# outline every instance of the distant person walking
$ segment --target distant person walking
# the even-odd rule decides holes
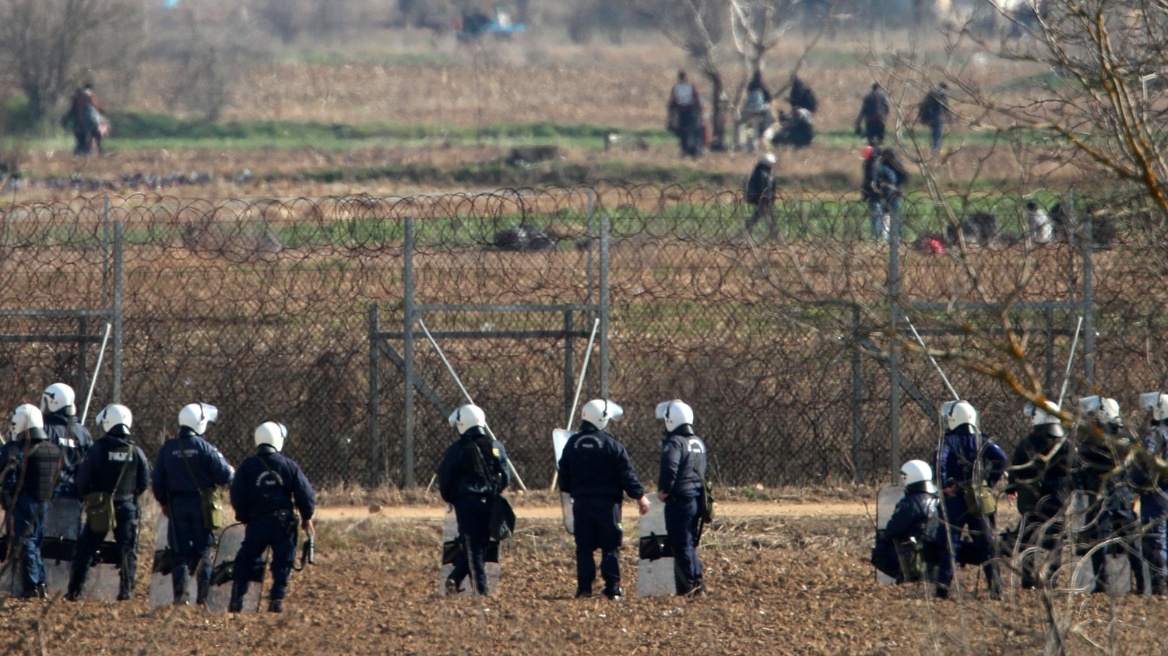
[[[76,141],[74,155],[89,155],[96,146],[97,154],[102,155],[102,144],[103,132],[108,132],[108,124],[102,114],[103,109],[93,89],[93,84],[88,82],[73,94],[68,110],[61,120],[62,127],[72,128]]]
[[[745,185],[745,202],[754,208],[751,218],[745,223],[744,237],[748,237],[759,220],[765,217],[769,228],[769,235],[772,240],[778,236],[777,223],[774,214],[774,205],[776,193],[776,185],[773,168],[777,161],[775,155],[768,153],[759,159]]]
[[[879,81],[872,84],[870,92],[863,98],[861,108],[855,123],[855,133],[860,136],[864,136],[870,145],[878,145],[882,143],[885,137],[886,123],[891,107],[889,98]]]
[[[918,122],[923,125],[927,125],[930,129],[930,145],[934,155],[940,155],[945,126],[951,119],[951,113],[948,102],[947,91],[948,87],[945,82],[941,82],[938,86],[928,92],[918,106]]]
[[[668,105],[668,129],[678,137],[681,149],[682,156],[697,157],[701,155],[704,142],[704,129],[702,121],[702,98],[696,86],[688,80],[687,74],[684,70],[678,72],[677,81],[671,90]]]

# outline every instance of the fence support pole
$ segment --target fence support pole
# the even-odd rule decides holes
[[[1054,381],[1055,358],[1054,333],[1054,314],[1052,309],[1047,308],[1044,313],[1044,317],[1046,325],[1046,336],[1044,389],[1044,393],[1048,394],[1052,392]]]
[[[899,428],[900,410],[900,352],[901,348],[899,333],[900,308],[899,299],[899,250],[902,228],[902,212],[893,210],[890,223],[889,246],[889,279],[888,283],[892,332],[893,337],[889,355],[889,363],[891,379],[889,428],[890,434],[890,465],[891,483],[899,483],[898,473],[901,460]]]
[[[404,388],[404,465],[403,482],[405,487],[415,486],[414,455],[416,419],[415,413],[414,376],[414,325],[415,321],[414,298],[414,280],[413,259],[415,244],[415,225],[413,216],[406,216],[405,221],[405,228],[403,284],[403,338],[404,342],[403,351],[405,383]]]
[[[572,310],[565,310],[564,315],[564,331],[566,335],[565,340],[563,373],[564,389],[564,406],[566,423],[571,421],[573,406],[574,339],[572,335],[573,325],[573,314]],[[567,430],[572,430],[571,426],[566,425]]]
[[[863,379],[862,356],[860,348],[860,307],[855,303],[852,307],[852,329],[853,339],[851,359],[852,381],[852,427],[853,431],[852,458],[854,469],[854,482],[859,483],[863,478],[863,470],[861,462],[861,447],[863,440],[863,417],[862,413],[863,391]]]
[[[371,487],[377,487],[383,483],[381,473],[383,469],[381,463],[382,452],[381,445],[379,419],[379,377],[378,344],[379,323],[378,306],[370,303],[368,316],[369,326],[369,378],[368,401],[370,452],[369,475]]]
[[[610,299],[609,279],[610,253],[611,240],[610,235],[611,220],[609,216],[603,214],[600,218],[599,298],[600,312],[600,396],[608,399],[610,392],[610,354],[609,345]]]
[[[113,313],[113,337],[111,366],[112,378],[112,384],[111,399],[112,403],[121,403],[122,370],[123,318],[123,307],[124,231],[124,225],[121,219],[114,222],[114,232]]]
[[[1092,387],[1095,383],[1095,340],[1094,317],[1093,255],[1094,241],[1092,216],[1088,213],[1085,217],[1084,225],[1085,229],[1085,238],[1083,244],[1083,295],[1084,337],[1084,371],[1087,382]]]

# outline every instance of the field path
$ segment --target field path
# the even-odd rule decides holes
[[[874,512],[874,503],[867,505],[858,502],[836,501],[809,503],[763,502],[737,502],[717,503],[716,510],[718,517],[748,518],[753,517],[821,517],[864,516]],[[399,506],[383,506],[375,512],[364,506],[341,506],[319,507],[315,516],[322,521],[358,519],[374,516],[389,520],[431,519],[442,520],[446,506],[427,506],[403,505]],[[518,517],[524,519],[558,519],[562,515],[559,506],[534,506],[516,505],[514,509]],[[626,503],[625,516],[635,516],[635,508]]]

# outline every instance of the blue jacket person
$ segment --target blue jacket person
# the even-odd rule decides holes
[[[238,522],[246,523],[245,537],[236,556],[230,612],[240,612],[250,583],[261,573],[255,570],[263,565],[260,560],[265,549],[271,547],[272,558],[271,569],[273,579],[268,610],[282,613],[289,577],[294,564],[298,523],[309,533],[313,532],[312,520],[316,493],[297,463],[281,453],[287,434],[286,426],[275,422],[266,422],[258,426],[254,434],[256,453],[242,462],[231,485],[231,501]]]
[[[500,442],[492,438],[486,429],[487,425],[484,410],[470,404],[459,407],[449,418],[450,425],[459,432],[460,438],[446,449],[438,471],[439,489],[442,499],[453,506],[458,525],[459,541],[462,547],[454,562],[454,568],[445,582],[447,594],[457,594],[461,581],[470,573],[477,594],[488,594],[485,554],[490,539],[489,526],[492,499],[506,488],[510,481],[506,450]]]
[[[705,444],[693,431],[694,414],[692,408],[679,399],[658,404],[656,411],[657,417],[665,422],[666,433],[663,440],[658,483],[658,499],[665,503],[664,517],[674,558],[677,595],[697,594],[704,591],[703,568],[700,557],[696,549],[700,530],[699,502],[707,472],[707,452]]]
[[[150,483],[150,470],[145,454],[130,438],[132,415],[129,407],[113,403],[97,415],[97,422],[106,433],[88,452],[78,471],[76,482],[78,490],[82,497],[94,492],[109,494],[113,498],[115,526],[113,533],[119,552],[119,585],[118,600],[131,600],[137,568],[137,552],[140,511],[138,500]],[[105,536],[105,532],[97,532],[86,525],[81,534],[68,586],[67,599],[75,601],[80,598],[88,571]]]
[[[210,423],[218,417],[218,409],[207,404],[195,403],[183,407],[179,414],[179,434],[164,443],[157,457],[152,478],[152,492],[169,520],[168,544],[175,558],[172,576],[175,604],[183,604],[189,570],[194,569],[197,587],[196,603],[205,603],[211,580],[211,548],[214,543],[213,529],[205,524],[202,496],[205,490],[229,484],[234,472],[220,452],[202,437]]]
[[[623,535],[621,502],[624,493],[637,501],[640,514],[645,515],[650,507],[644,489],[632,465],[624,445],[604,430],[611,420],[619,420],[623,413],[621,406],[605,399],[594,399],[583,406],[579,430],[568,438],[558,465],[560,489],[572,497],[577,566],[577,597],[590,597],[596,574],[594,550],[601,549],[601,574],[605,582],[604,595],[611,600],[620,600],[623,596],[619,563],[619,552]]]
[[[879,571],[895,579],[898,584],[906,581],[906,573],[902,570],[900,554],[904,551],[920,551],[922,560],[930,564],[936,560],[935,548],[926,549],[926,543],[931,543],[935,536],[929,534],[929,522],[937,517],[937,489],[933,481],[932,469],[925,461],[913,460],[904,464],[900,471],[901,483],[904,487],[904,495],[897,504],[884,529],[878,533],[877,540],[871,556],[872,562]]]

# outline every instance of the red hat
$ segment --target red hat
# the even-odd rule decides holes
[[[870,159],[874,152],[874,147],[870,145],[865,145],[861,150],[861,156],[864,161]]]

